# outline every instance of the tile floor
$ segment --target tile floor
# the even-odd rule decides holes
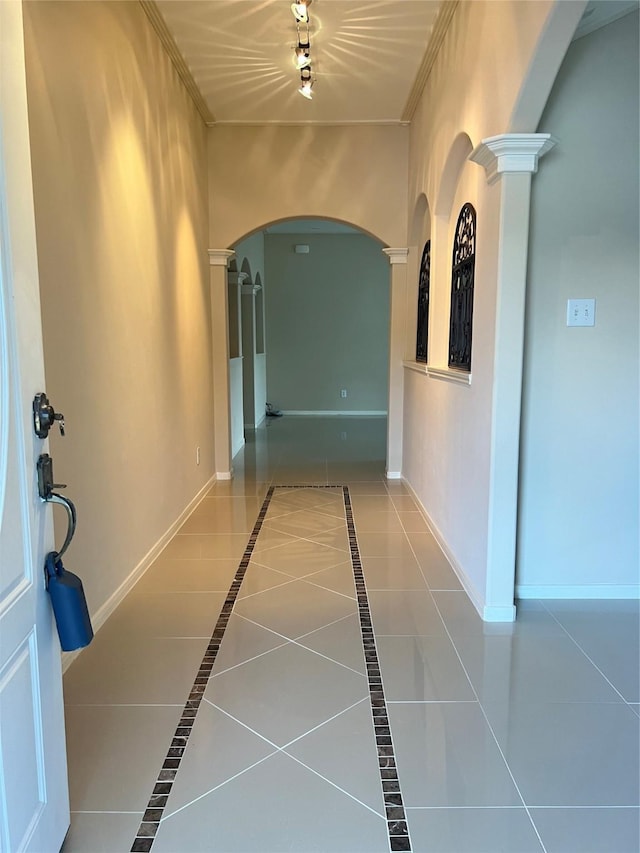
[[[639,603],[626,601],[520,601],[515,626],[483,625],[402,483],[384,481],[384,419],[282,419],[268,421],[236,460],[236,479],[216,485],[65,676],[72,823],[63,853],[108,851],[292,853],[376,853],[393,849],[445,853],[639,853]],[[356,532],[350,543],[343,489],[310,487],[346,484]],[[267,513],[255,523],[269,494]]]

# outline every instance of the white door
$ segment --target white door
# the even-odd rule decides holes
[[[54,853],[60,849],[69,823],[60,650],[44,581],[43,559],[52,546],[51,509],[38,499],[35,470],[37,456],[45,450],[45,442],[36,438],[31,421],[31,400],[36,393],[45,389],[26,100],[22,15],[20,0],[0,0],[0,850],[12,853],[23,851]]]

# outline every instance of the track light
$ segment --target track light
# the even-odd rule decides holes
[[[296,50],[296,56],[295,60],[297,69],[302,69],[310,64],[310,57],[308,49],[299,46]]]
[[[297,38],[297,43],[294,49],[294,60],[296,68],[300,71],[300,77],[301,83],[298,92],[308,100],[312,100],[312,90],[314,83],[311,72],[311,41],[310,34],[311,26],[309,14],[309,6],[313,0],[300,0],[291,4],[292,11],[296,20]]]
[[[310,37],[307,29],[306,42],[302,42],[299,28],[298,30],[298,43],[295,49],[295,61],[297,69],[302,69],[310,64]]]
[[[313,81],[311,75],[311,66],[306,66],[301,71],[301,85],[298,91],[304,98],[311,100],[312,98],[312,93]]]
[[[308,7],[312,0],[299,0],[301,1],[292,3],[291,8],[294,17],[298,23],[309,24],[309,18]]]

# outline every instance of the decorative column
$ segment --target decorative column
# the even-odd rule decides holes
[[[549,134],[518,134],[501,135],[484,139],[470,155],[470,160],[484,167],[489,185],[498,193],[499,227],[497,258],[496,316],[492,400],[492,425],[486,590],[484,619],[488,621],[512,621],[516,618],[514,602],[517,524],[518,478],[524,335],[525,302],[531,183],[531,174],[537,172],[539,159],[555,145],[556,140]]]
[[[243,338],[242,327],[242,317],[241,294],[245,282],[249,277],[248,273],[241,272],[227,271],[229,326],[229,356],[231,359],[241,357],[243,354],[242,342]]]
[[[387,248],[382,250],[389,260],[391,267],[390,317],[389,336],[389,385],[386,478],[391,479],[399,479],[402,474],[403,406],[403,388],[404,378],[403,363],[405,348],[405,326],[406,312],[407,266],[408,248]]]
[[[212,339],[213,394],[214,398],[214,443],[216,478],[222,480],[231,479],[232,474],[229,361],[228,297],[227,268],[229,260],[235,254],[232,250],[220,249],[209,250],[211,301]]]
[[[258,413],[256,406],[255,380],[256,342],[256,295],[261,289],[260,285],[243,283],[241,288],[242,300],[242,332],[244,361],[243,368],[244,424],[245,428],[255,429],[259,421],[264,418],[264,411]]]
[[[241,293],[243,284],[249,277],[248,273],[228,271],[227,276],[229,308],[229,362],[231,441],[231,456],[232,460],[245,444],[244,421],[244,362]]]

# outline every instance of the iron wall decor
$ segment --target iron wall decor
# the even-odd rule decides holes
[[[431,242],[429,239],[425,244],[422,256],[420,268],[418,291],[418,300],[416,346],[416,361],[427,363],[427,358],[429,303],[430,277],[430,256]]]
[[[467,371],[471,371],[471,356],[476,244],[476,211],[470,203],[465,203],[460,212],[456,226],[453,250],[449,350],[448,366]]]

